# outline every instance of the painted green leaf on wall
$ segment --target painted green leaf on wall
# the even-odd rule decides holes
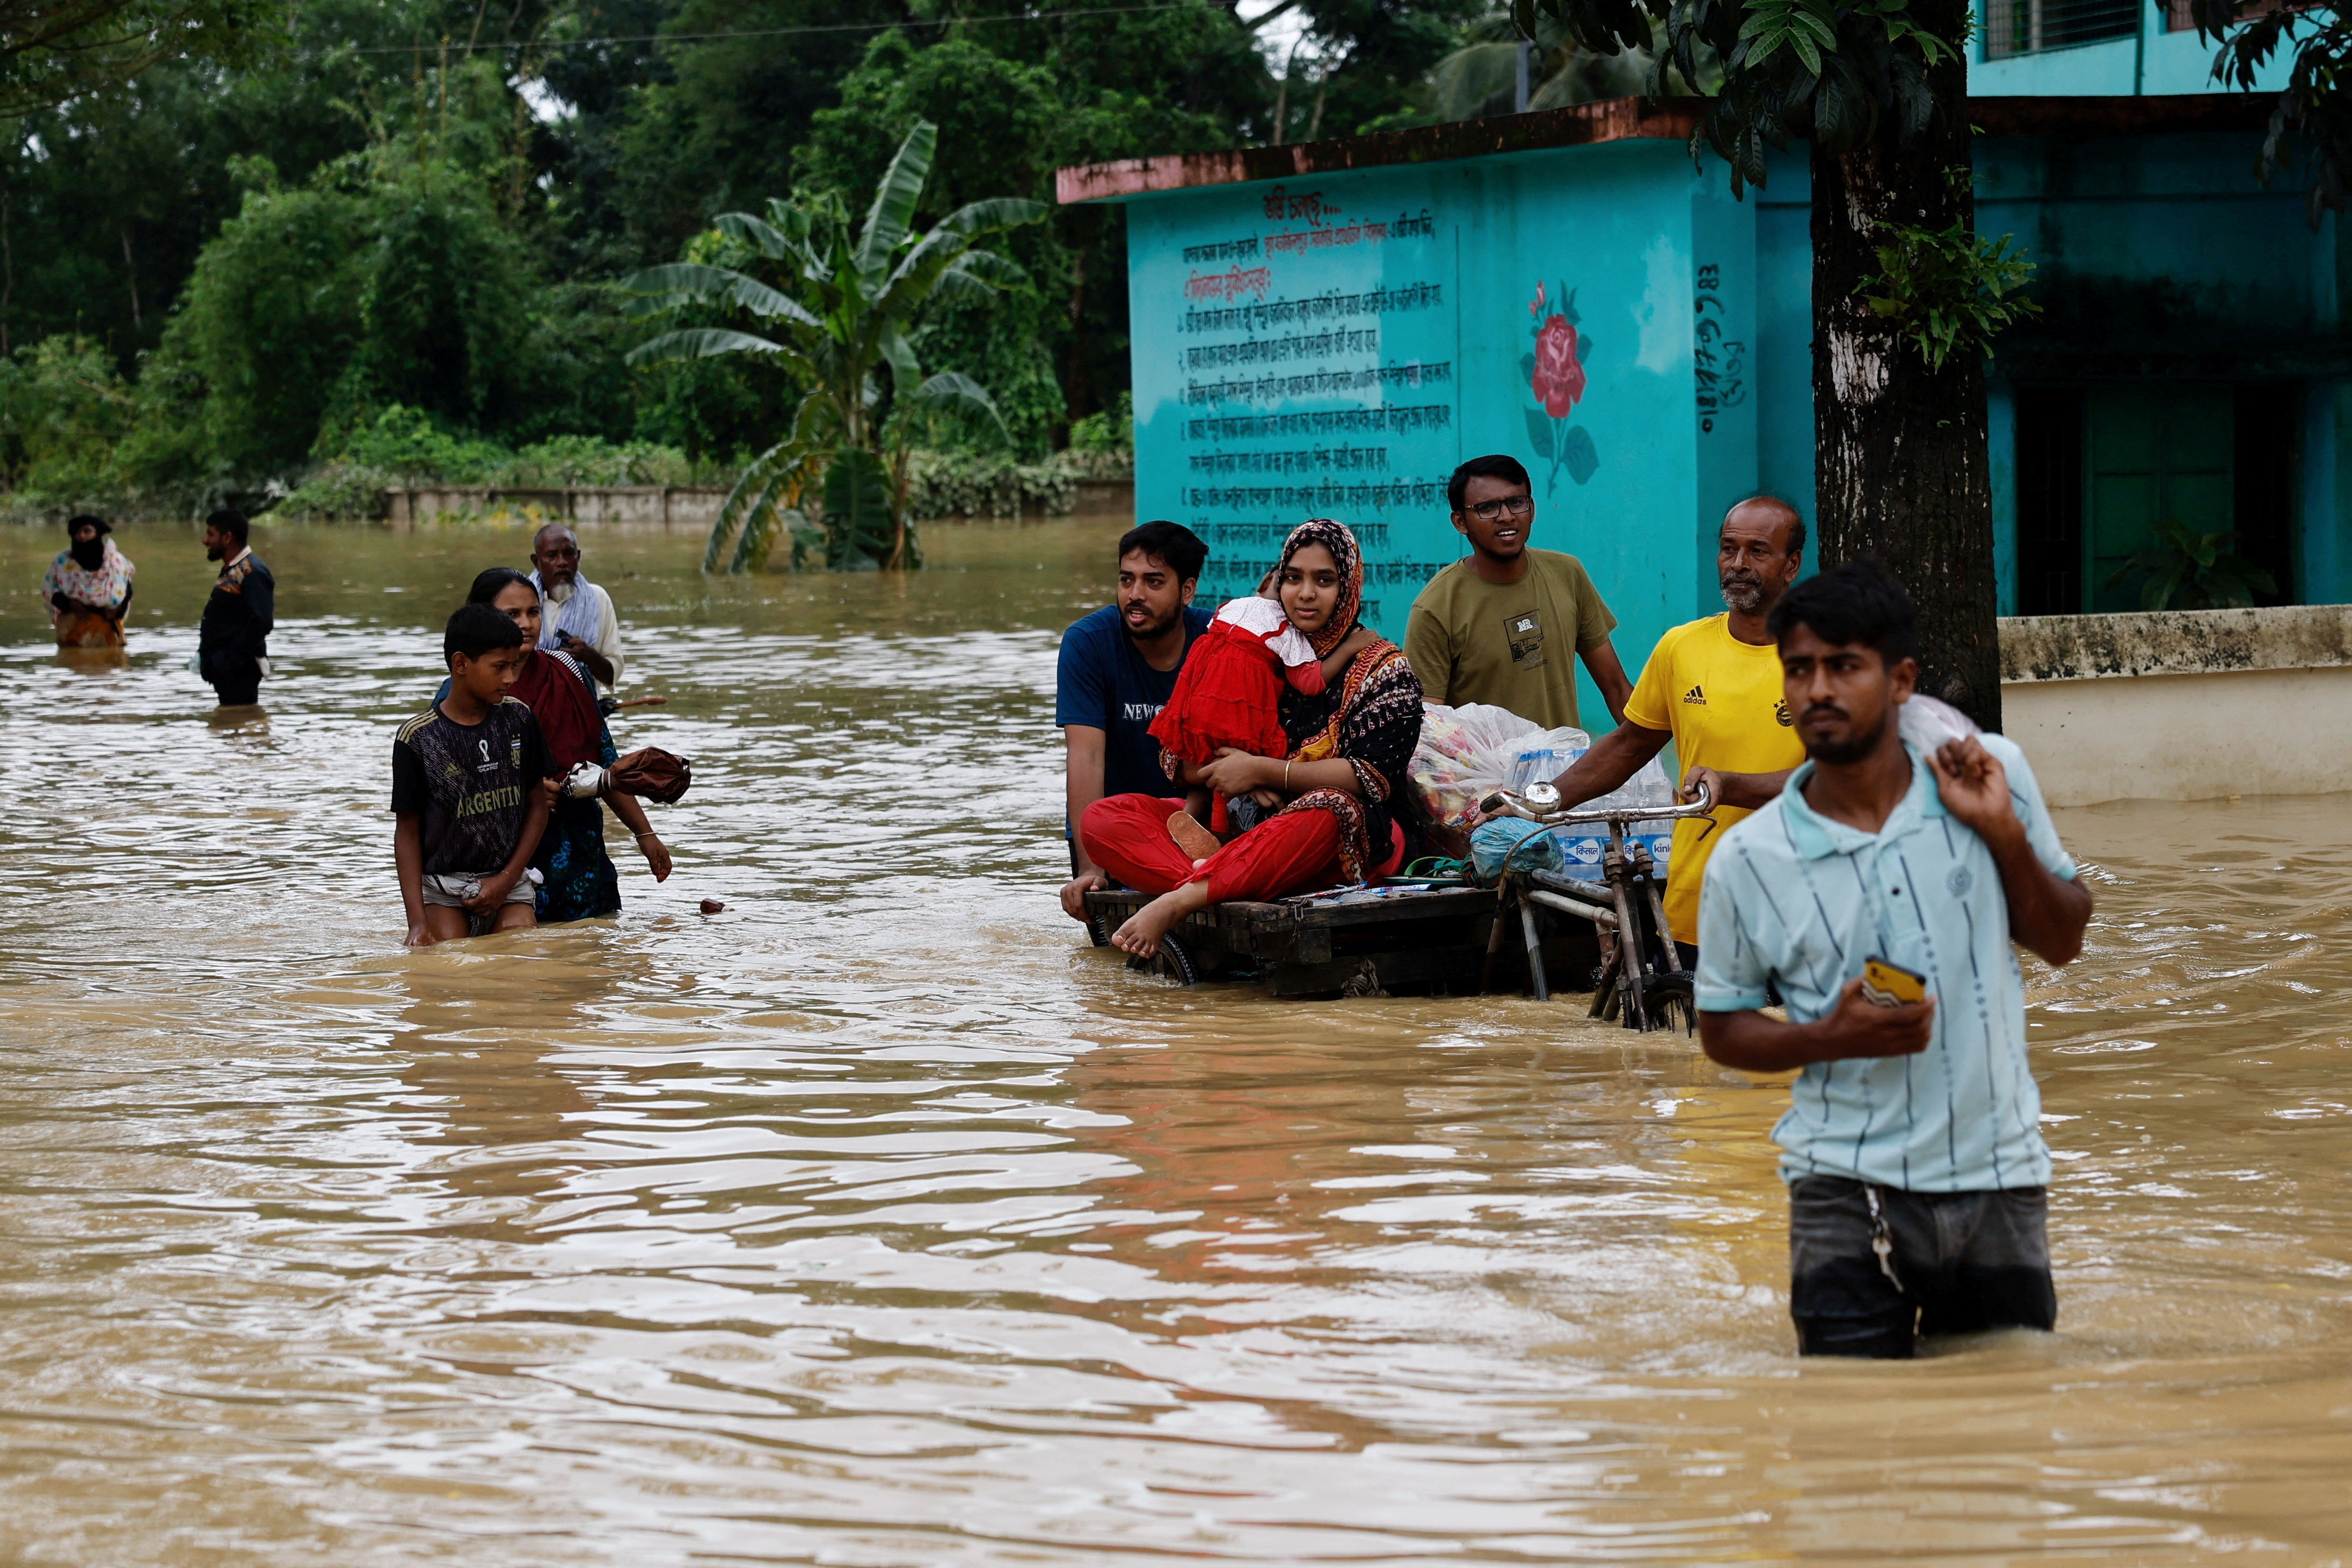
[[[1549,462],[1554,458],[1554,435],[1552,423],[1541,407],[1528,407],[1523,409],[1529,440],[1538,456]]]
[[[1573,425],[1566,430],[1561,440],[1560,460],[1576,484],[1580,486],[1589,482],[1599,466],[1597,450],[1590,434],[1582,425]]]

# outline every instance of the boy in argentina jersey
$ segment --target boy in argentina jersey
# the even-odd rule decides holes
[[[548,821],[555,789],[539,727],[527,706],[507,697],[525,655],[520,632],[508,617],[488,605],[467,605],[451,617],[444,638],[451,676],[448,693],[435,706],[401,725],[394,743],[392,809],[396,817],[395,854],[412,946],[535,925],[534,889],[526,871]]]
[[[1802,1070],[1774,1133],[1790,1197],[1791,1310],[1803,1354],[1907,1358],[1918,1336],[2053,1326],[2056,1308],[2044,1229],[2050,1156],[2041,1135],[2014,941],[2059,966],[2078,955],[2091,909],[2021,750],[1999,735],[1964,737],[1922,753],[1902,740],[1896,716],[1917,679],[1916,612],[1901,586],[1873,562],[1837,566],[1790,590],[1771,615],[1787,703],[1808,757],[1778,797],[1727,831],[1704,879],[1696,992],[1704,1049],[1717,1062],[1748,1071]],[[1786,1022],[1764,1013],[1769,986],[1786,1002]],[[1893,967],[1865,989],[1870,962]]]

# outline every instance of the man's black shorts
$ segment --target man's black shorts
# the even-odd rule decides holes
[[[1965,1333],[2008,1327],[2053,1328],[2057,1310],[2045,1239],[2046,1188],[2033,1187],[1950,1193],[1918,1193],[1882,1186],[1874,1189],[1892,1251],[1884,1269],[1872,1243],[1877,1229],[1864,1184],[1846,1178],[1815,1176],[1790,1183],[1791,1308],[1802,1354],[1907,1359],[1918,1336]]]

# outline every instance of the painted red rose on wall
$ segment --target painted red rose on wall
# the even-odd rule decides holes
[[[1533,392],[1550,418],[1564,419],[1585,392],[1587,379],[1578,356],[1577,329],[1562,315],[1554,314],[1542,322],[1538,333],[1530,383]]]
[[[1530,443],[1539,458],[1550,464],[1546,494],[1556,493],[1557,478],[1563,468],[1579,486],[1588,482],[1598,466],[1598,455],[1589,431],[1567,421],[1589,390],[1585,363],[1591,352],[1591,338],[1580,335],[1573,292],[1562,285],[1558,309],[1547,315],[1548,293],[1540,280],[1529,306],[1533,348],[1520,361],[1521,374],[1539,406],[1524,409]]]

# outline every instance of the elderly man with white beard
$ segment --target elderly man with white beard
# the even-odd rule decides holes
[[[530,580],[544,601],[545,613],[537,648],[571,654],[608,691],[616,686],[624,664],[615,612],[609,593],[581,573],[581,551],[575,534],[562,523],[550,523],[534,535]]]
[[[1793,506],[1774,497],[1759,496],[1738,502],[1726,514],[1718,537],[1718,579],[1727,612],[1671,629],[1661,637],[1624,707],[1623,721],[1556,780],[1565,805],[1577,805],[1619,788],[1673,740],[1682,769],[1681,800],[1692,801],[1704,783],[1717,806],[1715,825],[1694,818],[1676,824],[1664,902],[1668,925],[1686,969],[1696,969],[1700,889],[1708,855],[1729,826],[1776,798],[1805,753],[1782,695],[1782,670],[1767,618],[1801,573],[1807,528]]]

